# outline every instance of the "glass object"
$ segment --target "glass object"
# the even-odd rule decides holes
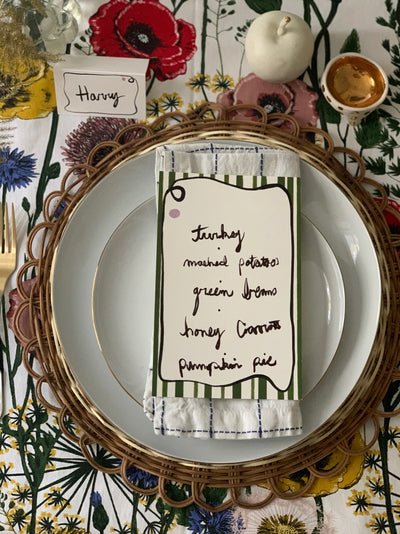
[[[25,31],[31,37],[38,48],[52,54],[65,54],[67,45],[75,39],[78,33],[78,23],[72,12],[64,9],[64,4],[68,7],[73,7],[73,0],[55,0],[51,1],[43,1],[44,14],[36,9],[31,9],[26,12],[24,17]]]
[[[71,14],[76,20],[79,23],[81,19],[82,13],[80,5],[78,1],[76,0],[51,0],[52,4],[60,9],[64,10],[66,12]]]

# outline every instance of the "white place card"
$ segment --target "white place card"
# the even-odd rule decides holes
[[[65,55],[53,66],[56,92],[58,114],[123,117],[142,120],[146,119],[146,72],[149,60],[132,58],[119,58],[99,56],[79,56]]]

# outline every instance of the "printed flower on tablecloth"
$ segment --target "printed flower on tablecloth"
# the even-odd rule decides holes
[[[98,144],[105,141],[112,141],[122,129],[133,124],[132,120],[123,118],[105,117],[90,117],[86,120],[81,122],[67,137],[65,141],[65,146],[60,148],[65,162],[69,166],[82,165],[87,163],[90,152]],[[146,133],[143,129],[128,131],[118,142],[125,143],[140,137]],[[93,163],[95,164],[108,154],[113,149],[106,147],[97,151]],[[87,171],[83,168],[75,170],[75,174],[84,175]]]
[[[317,510],[313,499],[300,498],[293,501],[275,498],[272,502],[263,508],[255,510],[241,510],[246,528],[245,532],[249,534],[273,534],[284,533],[309,534],[316,528],[318,523]],[[324,533],[329,531],[326,525],[325,528],[318,532]]]
[[[12,289],[9,294],[9,299],[10,307],[6,315],[9,327],[13,332],[16,337],[17,343],[22,346],[25,346],[25,342],[17,338],[17,330],[15,322],[15,314],[17,309],[21,303],[22,299],[17,289]],[[32,332],[30,319],[30,315],[28,307],[26,307],[20,312],[18,323],[18,327],[24,337],[28,339],[32,338]],[[29,296],[35,288],[36,278],[28,279],[22,282],[22,286],[25,293]],[[34,352],[33,347],[30,352]]]
[[[9,119],[16,117],[23,119],[32,119],[45,117],[56,108],[56,102],[53,72],[51,68],[43,61],[39,61],[34,62],[35,68],[31,65],[28,73],[23,68],[22,63],[19,71],[11,73],[11,69],[8,69],[7,64],[2,64],[2,71],[0,74],[0,118]]]
[[[181,19],[176,19],[171,11],[159,1],[153,0],[111,0],[101,6],[96,13],[88,20],[92,33],[90,41],[96,54],[118,57],[132,57],[149,59],[148,79],[152,70],[157,79],[161,81],[174,78],[182,74],[186,73],[187,63],[193,56],[197,48],[195,43],[196,33],[193,25]]]
[[[361,490],[352,489],[350,495],[347,500],[347,506],[352,507],[355,515],[368,515],[372,506],[371,495],[367,490],[359,491]]]
[[[158,476],[152,474],[148,472],[134,466],[129,466],[126,472],[128,479],[135,485],[141,488],[147,489],[154,488],[158,483]]]
[[[34,170],[36,162],[32,155],[24,155],[24,151],[19,151],[16,148],[11,151],[10,147],[5,147],[4,149],[0,149],[0,185],[7,188],[8,191],[15,191],[16,188],[20,188],[27,187],[28,185],[37,174]]]
[[[309,89],[305,82],[298,80],[286,83],[271,83],[258,78],[255,74],[251,73],[241,80],[234,89],[221,94],[217,96],[217,102],[226,107],[239,104],[244,104],[257,105],[265,109],[266,113],[282,113],[294,116],[301,126],[317,126],[318,114],[316,108],[316,104],[318,97],[317,93]],[[236,112],[232,119],[241,120],[252,120],[257,121],[261,115],[256,111],[246,110]],[[281,120],[276,125],[282,124]]]
[[[219,534],[238,534],[244,531],[245,528],[242,515],[237,513],[232,509],[228,509],[217,512],[212,512],[199,507],[196,507],[190,511],[188,521],[188,530],[194,534],[218,533]]]
[[[356,453],[366,445],[359,431],[351,440],[350,447],[353,453],[348,459],[347,463],[341,472],[332,476],[317,477],[311,486],[304,495],[306,497],[319,497],[332,494],[343,488],[349,489],[356,484],[360,479],[364,470],[364,453]],[[308,481],[310,476],[310,472],[306,467],[300,471],[291,475],[280,477],[277,483],[280,491],[300,491]],[[336,450],[323,459],[316,463],[316,469],[326,475],[335,470],[339,466],[343,460],[343,452]],[[269,489],[268,483],[259,483],[260,487]]]
[[[32,498],[32,493],[31,489],[28,484],[21,485],[20,483],[16,483],[16,485],[14,489],[11,494],[11,497],[16,501],[22,504],[30,503]]]
[[[390,212],[387,208],[383,210],[383,214],[390,229],[393,234],[400,234],[400,203],[393,199],[387,199],[387,206],[390,208]],[[382,203],[382,198],[373,198],[378,203]]]
[[[24,27],[21,21],[21,6],[16,2],[1,2],[0,17],[1,30],[0,35],[0,119],[10,119],[16,117],[23,119],[32,119],[46,116],[55,109],[56,103],[54,82],[52,69],[48,66],[50,61],[58,61],[55,56],[39,49],[29,35],[25,34]]]

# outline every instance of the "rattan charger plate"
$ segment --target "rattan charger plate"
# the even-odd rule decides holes
[[[398,349],[399,343],[399,240],[391,234],[383,214],[384,210],[391,211],[385,191],[380,185],[365,176],[365,168],[358,155],[346,149],[335,148],[331,138],[324,132],[314,128],[302,128],[289,116],[266,115],[261,108],[250,108],[262,117],[257,122],[233,120],[241,107],[226,108],[216,105],[207,105],[189,114],[171,113],[157,120],[150,126],[139,124],[125,128],[111,143],[102,143],[93,150],[87,164],[68,171],[62,181],[60,190],[49,195],[44,203],[44,221],[33,229],[28,239],[27,252],[29,260],[18,272],[17,287],[23,300],[15,316],[17,336],[24,344],[24,364],[36,383],[37,395],[48,408],[59,413],[59,423],[66,436],[79,444],[88,461],[95,467],[107,472],[120,473],[128,487],[143,494],[159,493],[169,504],[182,507],[194,502],[214,511],[236,504],[251,507],[263,506],[276,496],[292,499],[306,494],[317,479],[335,476],[345,469],[350,457],[364,452],[375,442],[379,428],[379,418],[400,412],[387,413],[379,409],[382,399],[391,383],[400,378]],[[58,340],[51,307],[51,271],[56,250],[71,215],[92,188],[118,166],[150,151],[163,144],[201,141],[209,139],[246,142],[293,150],[305,161],[323,172],[351,202],[367,229],[375,249],[381,277],[381,307],[376,335],[366,364],[355,386],[338,410],[320,427],[302,440],[278,453],[248,461],[227,464],[184,461],[153,450],[121,431],[93,403],[72,372]],[[205,486],[230,488],[230,498],[217,508],[205,504],[201,493]],[[132,483],[128,474],[132,465],[158,476],[158,485],[145,489]],[[100,466],[91,452],[93,444],[98,444],[120,460],[111,469]],[[249,504],[243,496],[243,487],[259,483],[268,489],[259,502]],[[370,441],[355,449],[353,438],[367,421],[372,421],[375,430]],[[168,495],[167,486],[171,480],[186,486],[187,498],[177,502]],[[303,473],[303,482],[298,490],[287,491],[280,481],[299,471]],[[25,308],[29,309],[33,335],[27,340],[17,323]],[[338,158],[343,151],[357,163],[357,171],[354,175],[347,171]],[[333,452],[341,457],[333,469],[323,470],[320,462]],[[29,296],[24,291],[22,281],[31,276],[36,272],[37,282]],[[367,191],[365,185],[379,188],[382,194],[382,202],[376,203]],[[287,121],[291,128],[290,132],[277,128],[273,122],[279,119]],[[72,432],[71,419],[79,428],[79,432]],[[319,142],[307,140],[310,135]]]

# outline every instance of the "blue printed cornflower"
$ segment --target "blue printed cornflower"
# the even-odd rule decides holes
[[[95,491],[94,493],[93,491],[90,497],[90,504],[95,508],[96,508],[102,504],[102,498],[99,492]]]
[[[231,508],[217,512],[211,512],[196,506],[190,513],[188,530],[196,534],[230,534],[244,530],[244,526],[241,516],[237,517],[236,518]]]
[[[144,489],[148,489],[157,486],[158,482],[158,477],[146,471],[140,469],[134,466],[130,466],[126,472],[129,480],[134,484]]]
[[[17,188],[27,187],[28,185],[37,174],[34,170],[36,163],[36,159],[34,159],[32,154],[28,155],[24,155],[24,150],[18,151],[17,147],[11,151],[10,147],[6,147],[0,150],[0,185],[7,187],[8,191],[13,191]]]

